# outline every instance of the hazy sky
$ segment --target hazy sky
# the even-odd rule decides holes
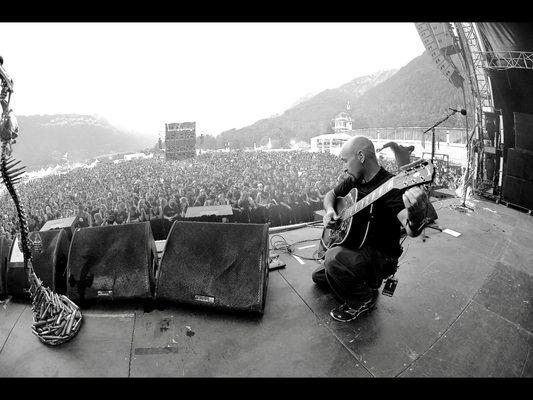
[[[239,128],[284,111],[305,95],[337,87],[357,77],[388,69],[399,68],[423,52],[424,48],[413,23],[205,23],[121,23],[115,24],[95,23],[44,23],[22,24],[0,23],[0,53],[4,58],[4,67],[14,80],[15,86],[12,105],[16,115],[71,113],[100,115],[117,126],[145,134],[164,133],[164,122],[197,121],[197,133],[217,134],[230,128]]]

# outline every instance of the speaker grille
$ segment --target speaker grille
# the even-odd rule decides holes
[[[507,167],[505,172],[506,174],[514,177],[531,181],[533,180],[533,172],[532,168],[533,164],[533,152],[513,148],[509,148],[507,152]]]
[[[503,191],[503,199],[511,203],[525,208],[533,211],[533,181],[530,181],[522,179],[507,175],[504,180]]]
[[[156,295],[159,299],[217,307],[236,310],[263,311],[268,274],[268,226],[261,224],[239,224],[191,222],[176,222],[170,232],[161,262],[160,272],[157,283]]]
[[[77,229],[74,235],[70,249],[67,268],[68,282],[68,295],[74,300],[80,299],[85,300],[94,299],[111,300],[140,299],[152,297],[154,285],[152,257],[157,257],[157,253],[149,222]]]

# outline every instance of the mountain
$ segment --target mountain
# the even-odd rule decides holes
[[[277,141],[286,144],[293,139],[297,141],[306,140],[318,134],[325,133],[331,129],[331,121],[334,116],[346,108],[347,101],[353,104],[355,100],[368,90],[393,76],[396,70],[383,71],[370,75],[357,78],[335,89],[327,89],[308,99],[300,102],[287,110],[281,115],[260,120],[250,126],[239,129],[234,129],[223,132],[218,136],[216,142],[218,146],[223,146],[223,144],[229,142],[232,148],[257,145],[265,145],[270,137],[273,142]]]
[[[316,95],[317,94],[316,92],[312,92],[305,95],[300,98],[289,107],[290,108],[296,107],[298,105],[310,99]]]
[[[17,116],[19,127],[19,136],[13,150],[14,156],[22,161],[28,170],[55,165],[61,162],[62,157],[67,153],[70,162],[82,162],[101,155],[119,152],[137,151],[154,145],[156,139],[149,137],[142,137],[117,129],[103,119],[87,115],[67,114],[59,115],[43,115]]]
[[[409,126],[430,126],[442,118],[448,107],[453,107],[460,104],[464,107],[462,91],[453,87],[437,68],[429,54],[425,52],[398,70],[381,71],[374,74],[357,78],[337,88],[325,90],[312,97],[299,102],[279,116],[260,120],[249,126],[223,132],[210,142],[220,147],[229,142],[232,148],[266,144],[270,138],[279,145],[287,145],[291,140],[306,141],[320,134],[332,132],[331,120],[340,112],[345,110],[347,101],[351,104],[350,116],[354,119],[353,128]],[[463,121],[456,116],[447,121],[446,126],[455,127],[462,126]]]
[[[395,69],[391,70],[380,71],[374,74],[357,78],[339,87],[338,89],[348,94],[357,96],[358,97],[362,95],[367,91],[392,77],[399,70]]]
[[[353,128],[372,127],[389,127],[408,126],[429,127],[444,117],[449,107],[466,108],[462,90],[455,88],[443,75],[437,68],[431,56],[426,52],[402,68],[389,79],[369,89],[353,103],[352,111]],[[464,119],[457,115],[448,120],[443,126],[454,127],[463,127]]]

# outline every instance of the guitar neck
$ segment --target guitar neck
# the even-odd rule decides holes
[[[341,219],[345,220],[352,217],[360,211],[364,209],[388,193],[393,189],[396,188],[402,191],[414,186],[418,186],[424,184],[432,182],[434,178],[435,171],[432,162],[425,160],[419,160],[415,162],[403,167],[403,170],[397,175],[393,176],[369,194],[346,209],[342,212]]]
[[[349,218],[353,216],[360,211],[376,201],[392,190],[394,187],[393,181],[395,177],[391,177],[391,178],[362,199],[358,201],[347,209],[344,214],[343,218]]]

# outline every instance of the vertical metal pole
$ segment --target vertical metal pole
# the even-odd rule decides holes
[[[501,152],[499,159],[499,172],[498,191],[498,195],[500,199],[502,192],[503,169],[503,158],[505,149],[504,142],[504,132],[503,119],[502,110],[499,110],[499,124],[500,130],[499,135],[499,139],[497,143],[498,148]]]
[[[431,160],[432,164],[434,162],[435,148],[435,128],[433,128],[432,131],[432,145]]]

